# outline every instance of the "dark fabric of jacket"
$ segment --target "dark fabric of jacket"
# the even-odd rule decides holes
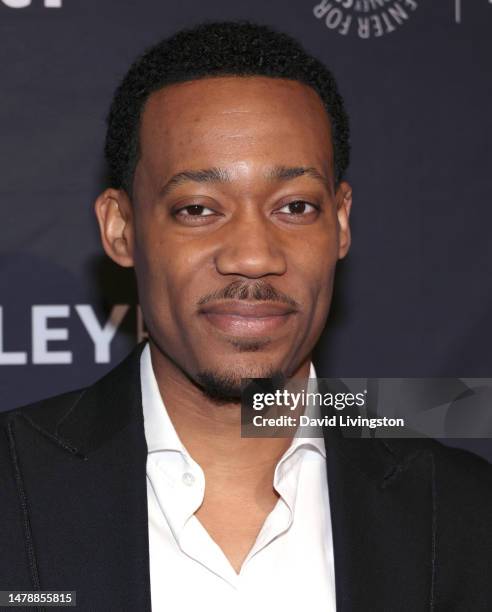
[[[143,342],[122,362],[94,385],[0,414],[0,589],[77,590],[77,610],[85,612],[147,612],[151,609],[150,592],[146,479],[146,447],[140,390],[139,363]],[[338,428],[326,428],[327,470],[333,532],[337,606],[337,612],[492,612],[492,465],[469,452],[448,448],[430,439],[360,439],[344,437]],[[213,601],[204,601],[203,610],[213,610]],[[309,583],[298,586],[309,591]],[[173,601],[165,609],[173,612]]]

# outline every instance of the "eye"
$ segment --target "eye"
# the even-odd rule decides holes
[[[183,206],[173,211],[172,216],[179,222],[183,224],[195,226],[196,225],[203,225],[213,223],[220,215],[214,210],[201,204],[188,204],[190,205]]]
[[[202,205],[196,204],[192,204],[194,205],[189,205],[181,208],[175,212],[176,215],[187,216],[200,217],[209,216],[215,214],[213,210],[209,208]]]
[[[276,211],[277,214],[286,215],[290,217],[307,217],[319,212],[319,207],[306,201],[302,200],[296,200],[288,203],[283,206]]]

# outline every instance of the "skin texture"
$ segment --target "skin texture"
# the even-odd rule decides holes
[[[290,439],[240,439],[240,415],[237,401],[216,401],[201,390],[205,373],[222,382],[234,396],[242,377],[262,377],[279,371],[288,376],[308,376],[311,353],[325,325],[330,305],[336,262],[349,251],[351,190],[346,181],[334,186],[330,120],[318,95],[310,87],[294,81],[261,77],[214,77],[169,86],[151,95],[143,111],[140,134],[140,152],[131,200],[123,190],[106,189],[94,204],[105,252],[121,266],[135,266],[141,306],[149,333],[153,367],[165,405],[183,443],[206,472],[205,500],[196,515],[238,571],[266,517],[278,497],[272,486],[274,468]],[[284,309],[274,313],[238,312],[237,308],[262,304]],[[219,169],[185,178],[168,182],[180,172]],[[216,313],[225,305],[234,312]],[[312,169],[303,173],[285,168]]]

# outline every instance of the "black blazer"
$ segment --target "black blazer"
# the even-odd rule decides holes
[[[140,392],[139,363],[143,342],[119,365],[92,386],[0,414],[1,431],[0,444],[0,589],[77,590],[77,610],[91,612],[146,612],[151,609],[150,596],[146,480],[146,448]],[[492,612],[492,466],[469,452],[447,448],[431,440],[364,439],[344,438],[335,427],[326,430],[327,468],[333,530],[337,605],[337,612]],[[204,603],[204,609],[213,610],[213,602]],[[165,610],[174,611],[170,601]]]

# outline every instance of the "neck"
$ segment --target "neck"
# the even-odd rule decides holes
[[[292,438],[241,438],[241,402],[224,403],[220,404],[207,397],[200,388],[195,384],[150,340],[150,346],[153,370],[167,411],[179,437],[195,461],[207,472],[226,478],[232,474],[237,474],[239,469],[243,475],[249,474],[253,480],[260,481],[272,473],[279,459],[291,443]],[[293,376],[308,378],[311,363],[309,355],[297,369]]]

